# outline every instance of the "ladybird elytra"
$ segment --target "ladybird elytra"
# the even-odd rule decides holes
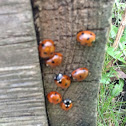
[[[82,45],[87,46],[92,46],[92,44],[95,40],[96,39],[96,35],[91,31],[79,31],[81,32],[77,33],[77,37],[76,38],[78,42]]]
[[[89,70],[86,68],[79,68],[75,70],[71,73],[72,78],[77,81],[83,81],[86,77],[87,79],[88,73],[89,75]]]
[[[57,104],[61,102],[62,101],[62,97],[61,94],[55,91],[51,91],[51,92],[47,94],[47,98],[50,103]]]
[[[57,86],[63,88],[64,89],[69,87],[71,83],[71,79],[68,75],[64,75],[60,73],[61,74],[59,74],[54,77],[54,81]]]
[[[54,53],[53,57],[49,58],[51,59],[46,60],[46,66],[49,66],[53,68],[60,65],[61,64],[63,59],[63,55],[60,53]]]
[[[48,39],[46,40],[45,40],[41,42],[40,43],[38,48],[40,57],[46,59],[51,58],[54,54],[55,50],[55,46],[53,41]]]

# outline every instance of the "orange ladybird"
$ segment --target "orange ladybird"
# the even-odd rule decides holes
[[[89,31],[80,31],[77,35],[77,41],[80,42],[81,45],[90,46],[92,46],[92,42],[96,41],[95,40],[95,34],[93,32]]]
[[[53,91],[51,92],[50,92],[47,96],[49,102],[55,104],[57,104],[61,102],[62,101],[62,97],[61,94],[57,93],[59,92]]]
[[[82,81],[87,77],[89,72],[87,68],[79,68],[75,70],[74,70],[71,75],[72,75],[72,77],[73,79],[78,81]]]
[[[62,63],[63,57],[64,56],[60,53],[55,53],[54,56],[46,61],[46,66],[49,66],[54,67],[58,66]]]
[[[73,105],[71,100],[69,99],[64,99],[66,100],[62,100],[64,101],[60,103],[61,108],[66,111],[67,111],[72,108]]]
[[[55,51],[55,49],[54,42],[51,40],[46,40],[42,41],[39,45],[38,50],[39,48],[39,53],[41,58],[49,58],[53,56]]]
[[[55,80],[56,85],[64,89],[69,87],[71,83],[71,81],[70,77],[66,75],[59,74],[54,77],[54,82]]]

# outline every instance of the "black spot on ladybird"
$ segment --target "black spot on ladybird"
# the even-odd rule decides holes
[[[42,47],[44,47],[44,44],[42,44]]]
[[[54,94],[57,95],[57,93]]]
[[[44,54],[47,54],[47,52],[44,52]]]
[[[59,100],[60,99],[55,100],[58,102]]]
[[[69,108],[70,104],[68,100],[65,104],[66,108]]]
[[[65,83],[65,86],[67,86],[67,83]]]
[[[52,63],[55,63],[53,60]]]
[[[81,34],[84,35],[84,33]]]
[[[87,38],[88,41],[90,38]]]
[[[68,104],[67,106],[64,107],[69,108]]]
[[[59,81],[60,85],[62,82],[63,81]]]
[[[92,35],[92,33],[89,34]]]
[[[81,74],[80,77],[81,78],[82,78]]]
[[[52,55],[53,53],[54,52],[49,53]]]

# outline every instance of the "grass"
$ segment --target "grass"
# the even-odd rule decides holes
[[[107,46],[104,64],[102,75],[101,83],[100,86],[100,90],[98,100],[98,109],[97,107],[98,112],[98,116],[97,125],[100,126],[126,126],[126,101],[123,100],[123,92],[125,83],[126,75],[126,44],[126,29],[125,29],[121,38],[119,44],[118,48],[115,50],[112,45],[113,45],[115,39],[122,19],[122,15],[124,14],[125,6],[124,0],[115,0],[115,3],[113,7],[112,22],[111,29],[108,42],[107,41]],[[121,73],[121,76],[119,76],[119,73]]]

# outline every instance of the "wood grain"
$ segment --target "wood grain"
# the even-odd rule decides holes
[[[35,21],[37,29],[39,34],[40,40],[49,39],[55,40],[56,48],[56,52],[60,52],[63,54],[64,58],[62,65],[54,69],[49,68],[42,65],[43,73],[44,86],[46,94],[52,91],[57,91],[62,94],[63,98],[70,98],[73,102],[73,107],[70,111],[66,112],[62,110],[59,105],[53,105],[47,102],[46,101],[47,106],[47,110],[49,118],[49,122],[51,126],[96,126],[97,109],[97,97],[99,85],[99,81],[101,76],[103,61],[104,61],[105,47],[107,35],[107,31],[110,25],[109,20],[111,16],[111,12],[113,0],[106,0],[51,0],[34,0],[34,7],[36,11],[35,16],[36,17]],[[67,90],[63,90],[57,87],[54,83],[53,78],[55,74],[61,73],[69,75],[71,72],[80,67],[88,67],[90,74],[86,80],[82,82],[72,82],[71,86]],[[81,30],[89,30],[93,31],[96,35],[96,41],[92,47],[85,47],[76,42],[76,33]]]
[[[44,94],[41,76],[38,54],[36,38],[33,21],[31,5],[30,0],[23,0],[19,1],[15,0],[1,0],[0,3],[0,126],[46,126],[48,125],[46,116]]]

